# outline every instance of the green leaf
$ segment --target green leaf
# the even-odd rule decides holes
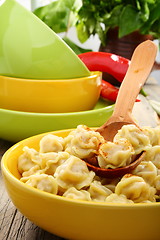
[[[146,97],[148,96],[143,87],[140,91],[140,95],[141,94]]]
[[[142,13],[141,15],[142,19],[144,22],[148,20],[149,18],[149,16],[150,12],[149,7],[147,2],[144,2],[141,9]]]
[[[81,21],[82,22],[78,22],[76,26],[77,33],[78,39],[79,39],[81,43],[83,43],[88,39],[90,35],[87,29],[85,24]]]
[[[77,55],[83,53],[87,52],[91,52],[93,50],[89,49],[85,49],[80,47],[68,38],[66,37],[63,38],[63,39],[67,44]]]
[[[142,25],[143,23],[142,19],[141,12],[138,12],[133,6],[129,5],[127,5],[123,10],[120,16],[119,31],[119,37],[122,37],[134,31],[139,29]]]
[[[153,4],[157,1],[155,0],[147,0],[145,1],[151,4]]]
[[[93,33],[95,29],[96,21],[93,17],[89,17],[86,21],[85,23],[86,27],[88,30],[89,34],[92,34]]]
[[[141,32],[141,33],[145,34],[149,32],[152,27],[152,25],[156,22],[154,21],[159,20],[157,23],[158,26],[160,26],[160,2],[154,6],[155,7],[151,9],[150,12],[150,16],[148,20],[143,26]]]
[[[101,24],[97,22],[96,27],[96,33],[98,34],[99,38],[103,45],[106,43],[106,35],[103,30]]]
[[[48,13],[48,7],[44,6],[46,7],[40,7],[36,9],[33,13],[43,21],[44,21],[45,18]]]
[[[75,26],[78,20],[78,12],[79,10],[82,6],[82,0],[75,0],[73,6],[72,7],[72,11],[70,13],[70,18],[69,22],[70,20],[69,27],[74,26]]]
[[[72,8],[73,11],[78,12],[79,10],[82,6],[82,0],[75,0],[73,5]]]
[[[138,10],[142,9],[141,8],[141,6],[139,0],[136,0],[136,5]]]
[[[41,19],[50,27],[57,33],[64,32],[68,30],[68,28],[74,25],[76,25],[75,24],[77,20],[77,12],[81,6],[81,0],[57,0],[43,7],[39,8],[34,11],[34,15],[35,14]]]
[[[112,27],[110,28],[114,28],[114,27],[119,25],[119,17],[122,11],[123,7],[122,3],[121,5],[119,5],[113,8],[113,9],[110,13],[108,18],[106,19],[103,17],[105,25],[108,26]]]

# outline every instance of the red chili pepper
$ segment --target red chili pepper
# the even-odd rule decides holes
[[[115,102],[118,94],[118,88],[117,88],[108,82],[107,82],[103,80],[102,79],[101,88],[101,94],[100,92],[101,97],[107,100]]]
[[[103,80],[102,81],[101,88],[101,92],[100,94],[102,98],[110,101],[115,102],[118,94],[119,89],[111,84]],[[136,98],[136,102],[138,102],[141,100],[137,99]]]
[[[101,52],[88,52],[77,55],[79,56],[79,57],[82,61],[87,67],[90,71],[97,71],[106,72],[111,75],[121,83],[127,71],[129,64],[130,61],[129,60],[125,58],[111,53]]]

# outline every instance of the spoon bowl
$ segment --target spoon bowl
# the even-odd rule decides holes
[[[129,173],[137,167],[141,162],[143,160],[145,156],[145,152],[143,152],[137,156],[136,159],[137,160],[134,160],[131,164],[124,167],[112,169],[109,169],[101,168],[97,166],[91,165],[93,164],[92,161],[96,162],[94,161],[97,159],[91,159],[90,162],[92,163],[86,162],[86,163],[89,169],[95,172],[97,176],[103,177],[112,178],[120,177],[128,173]]]
[[[113,141],[114,136],[115,136],[119,129],[121,129],[123,125],[132,124],[136,125],[139,129],[139,127],[132,117],[132,110],[136,99],[150,72],[153,66],[157,51],[157,47],[152,41],[148,40],[138,45],[133,54],[128,70],[119,90],[113,113],[109,120],[96,130],[98,132],[108,141]],[[104,177],[120,176],[131,171],[141,162],[145,155],[145,152],[143,152],[134,159],[130,165],[124,167],[113,169],[107,169],[94,166],[95,159],[89,159],[88,167],[98,174],[97,175]]]

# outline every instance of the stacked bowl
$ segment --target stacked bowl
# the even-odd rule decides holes
[[[0,138],[15,142],[38,133],[55,130],[75,127],[79,124],[85,124],[89,126],[101,126],[112,113],[113,106],[109,106],[103,101],[98,101],[100,95],[101,79],[101,72],[90,72],[84,64],[62,39],[58,36],[37,17],[14,0],[6,0],[0,7],[0,21],[3,23],[0,29],[0,128],[2,129],[0,133]]]

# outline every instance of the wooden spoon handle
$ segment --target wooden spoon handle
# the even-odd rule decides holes
[[[128,70],[124,79],[121,85],[117,98],[114,110],[112,117],[117,119],[116,120],[124,121],[128,122],[131,118],[131,115],[135,100],[140,91],[148,76],[153,66],[157,52],[157,47],[152,41],[148,40],[138,45],[138,46],[135,50],[132,56],[132,57]]]

